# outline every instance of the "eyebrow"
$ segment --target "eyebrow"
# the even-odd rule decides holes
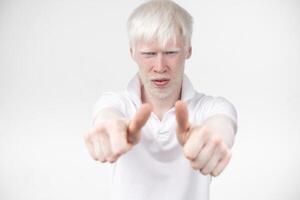
[[[173,48],[175,49],[171,48],[170,49],[166,49],[161,52],[170,52],[171,50],[171,52],[175,51],[179,51],[182,49],[180,48]],[[146,49],[142,49],[141,48],[140,53],[143,53],[156,52],[156,50]]]

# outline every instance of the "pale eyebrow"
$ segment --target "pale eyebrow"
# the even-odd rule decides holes
[[[169,49],[165,49],[161,52],[178,52],[182,49],[180,48],[173,48],[175,49],[171,48]],[[157,50],[146,49],[142,49],[141,48],[140,53],[144,53],[157,52]]]
[[[156,50],[146,49],[141,49],[140,52],[142,53],[155,52],[156,52]]]
[[[180,48],[175,48],[173,49],[167,49],[162,52],[178,52],[182,49]]]
[[[151,50],[147,51],[140,51],[141,54],[148,53],[155,53],[155,51],[149,51]]]

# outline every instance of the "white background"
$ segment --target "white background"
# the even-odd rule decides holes
[[[89,157],[83,142],[82,135],[90,126],[90,119],[93,106],[102,91],[122,91],[137,69],[129,54],[126,33],[126,21],[131,11],[143,1],[139,0],[121,1],[71,0],[53,1],[23,0],[0,0],[0,200],[18,200],[109,199],[109,164],[102,164],[95,162]],[[300,1],[255,0],[201,1],[183,0],[177,2],[189,11],[194,17],[193,56],[187,63],[186,72],[197,90],[215,96],[224,96],[236,106],[239,116],[239,129],[233,151],[232,161],[222,175],[213,179],[211,186],[211,199],[252,200],[296,200],[300,198],[300,120],[300,80]]]

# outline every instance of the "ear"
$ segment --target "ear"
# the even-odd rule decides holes
[[[132,59],[135,60],[134,51],[131,46],[130,49],[130,54]]]
[[[192,47],[190,46],[187,51],[186,58],[187,59],[189,59],[191,57],[192,53]]]

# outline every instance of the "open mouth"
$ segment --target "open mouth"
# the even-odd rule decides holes
[[[162,87],[168,84],[169,80],[170,79],[163,78],[161,79],[153,79],[151,80],[153,84],[154,83],[156,86],[161,87]]]

